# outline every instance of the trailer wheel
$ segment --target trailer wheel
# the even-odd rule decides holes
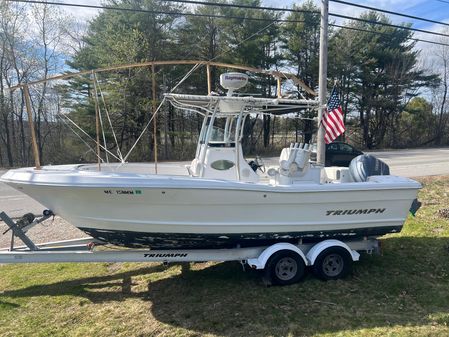
[[[343,278],[347,276],[352,270],[352,259],[350,253],[345,249],[341,247],[331,247],[322,251],[317,257],[313,266],[313,273],[319,278],[323,280],[333,280]]]
[[[282,285],[289,285],[297,282],[302,279],[305,273],[305,264],[301,256],[293,251],[287,250],[281,250],[272,255],[269,259],[265,267],[265,275],[268,280],[273,284]]]

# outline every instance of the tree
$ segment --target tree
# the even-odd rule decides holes
[[[288,15],[287,20],[292,21],[287,23],[283,26],[280,40],[284,58],[295,71],[297,76],[303,80],[309,87],[314,88],[318,86],[319,51],[320,29],[320,13],[314,13],[320,10],[312,1],[308,0],[303,5],[292,7],[299,12],[292,12]],[[306,92],[303,92],[304,95],[310,95]]]
[[[64,56],[61,51],[63,43],[67,37],[66,32],[69,31],[67,17],[56,7],[45,4],[31,6],[31,14],[37,29],[34,41],[37,52],[33,55],[37,68],[35,76],[41,79],[46,79],[52,74],[57,73],[61,64],[61,60]],[[58,111],[52,105],[52,96],[54,99],[54,93],[50,84],[45,81],[41,84],[33,87],[35,92],[34,117],[40,160],[42,164],[44,161],[43,154],[45,153],[44,147],[52,132],[57,130],[50,126],[53,122]]]
[[[433,99],[435,103],[435,112],[437,116],[435,127],[435,136],[434,140],[436,145],[443,145],[443,138],[449,122],[448,100],[449,88],[449,47],[445,45],[437,45],[432,48],[432,56],[436,62],[436,67],[435,71],[438,71],[441,75],[441,84],[437,87],[433,88]],[[439,39],[441,40],[438,42],[447,43],[447,39]],[[447,28],[444,33],[449,33]]]
[[[427,100],[421,97],[415,97],[406,105],[404,110],[400,117],[399,124],[398,122],[399,128],[396,130],[400,140],[399,147],[414,146],[421,146],[426,145],[433,141],[434,133],[432,129],[428,126],[435,125],[436,117],[433,113],[433,107]]]
[[[30,147],[28,127],[28,116],[25,110],[24,97],[22,89],[10,90],[14,85],[26,83],[38,79],[44,79],[58,71],[62,65],[61,43],[65,36],[62,31],[68,31],[68,24],[63,15],[56,9],[45,4],[39,6],[33,5],[13,4],[1,1],[0,6],[2,14],[0,18],[0,81],[1,85],[0,100],[0,117],[2,121],[0,128],[0,152],[5,151],[9,166],[18,165],[28,165],[30,161]],[[58,107],[53,90],[49,90],[47,83],[30,87],[32,106],[41,158],[41,163],[48,158],[42,157],[45,152],[44,147],[47,141],[52,142],[51,132],[55,131],[54,114],[58,111],[54,109]],[[31,20],[23,21],[23,17],[27,17]],[[48,144],[52,149],[51,154],[56,149]]]
[[[222,56],[224,61],[232,63],[242,64],[264,69],[270,69],[279,65],[280,56],[277,51],[277,46],[280,32],[275,20],[279,18],[282,14],[260,9],[251,11],[241,8],[226,8],[222,9],[223,16],[235,17],[223,22],[223,40],[227,47],[222,49]],[[270,77],[253,74],[249,85],[245,89],[250,92],[261,92],[264,97],[272,97],[275,92],[275,84],[271,76]],[[243,145],[246,151],[254,150],[258,137],[253,138],[254,127],[256,126],[258,116],[255,119],[247,118],[244,128],[244,140]],[[265,148],[268,147],[270,140],[271,116],[265,114],[262,118],[261,130],[263,137],[263,144]],[[255,6],[261,6],[261,1],[257,0],[235,0],[231,3]]]
[[[23,99],[23,95],[15,95],[10,88],[17,83],[20,83],[29,78],[34,70],[34,66],[29,57],[29,40],[26,39],[26,27],[22,19],[26,14],[26,7],[22,5],[12,4],[1,1],[0,6],[2,13],[0,20],[0,35],[2,43],[0,77],[1,75],[1,89],[0,110],[2,121],[3,132],[0,134],[0,138],[5,147],[9,166],[13,166],[16,162],[24,166],[27,162],[27,145],[25,139],[25,132],[23,116],[24,103]],[[16,120],[18,121],[19,131],[20,135],[17,135],[17,127]]]
[[[344,34],[338,40],[350,40],[352,49],[348,52],[351,56],[346,62],[342,63],[343,76],[352,83],[345,83],[345,87],[353,93],[347,96],[352,96],[353,109],[359,113],[364,145],[368,148],[383,146],[397,146],[399,141],[397,132],[400,116],[408,102],[412,97],[416,96],[421,88],[436,85],[439,78],[435,75],[428,75],[417,67],[418,52],[414,48],[416,43],[410,42],[411,32],[404,29],[378,25],[372,23],[355,21],[350,23],[349,27],[357,30],[341,31],[337,34]],[[382,23],[391,23],[386,17],[373,12],[369,12],[361,15],[364,20]],[[347,63],[352,59],[356,66]]]
[[[299,11],[290,13],[287,18],[290,21],[294,21],[283,25],[280,39],[284,57],[287,61],[287,65],[293,69],[297,76],[303,80],[310,88],[314,88],[318,86],[320,23],[320,15],[314,12],[319,12],[319,8],[311,1],[307,1],[302,5],[293,7]],[[316,130],[316,123],[311,118],[315,117],[316,112],[311,110],[303,112],[303,116],[310,119],[305,119],[301,121],[304,138],[304,142],[308,143],[312,140],[312,136]],[[298,85],[297,90],[303,97],[312,98],[310,94],[304,91]],[[295,127],[299,127],[298,123],[295,119]]]
[[[180,7],[158,1],[146,0],[137,2],[119,1],[110,1],[109,6],[151,10],[152,14],[138,12],[106,11],[100,13],[90,24],[82,47],[74,56],[69,66],[79,70],[91,69],[113,65],[157,60],[172,59],[176,56],[177,47],[174,31],[179,23],[176,15],[158,14],[157,12],[167,13],[178,11]],[[112,108],[111,113],[115,115],[116,124],[121,126],[118,131],[120,147],[130,148],[140,134],[150,118],[149,112],[151,105],[150,94],[152,90],[151,85],[151,77],[149,69],[137,69],[120,71],[110,74],[104,74],[102,78],[109,91],[108,103]],[[95,115],[92,92],[92,82],[85,79],[72,83],[74,89],[81,88],[85,93],[85,100],[73,107],[82,115],[87,116],[91,124]],[[153,137],[149,131],[150,144],[149,149],[142,141],[140,157],[150,159]]]

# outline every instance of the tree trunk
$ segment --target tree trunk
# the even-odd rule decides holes
[[[448,69],[447,60],[443,58],[443,63],[444,67],[443,69],[444,73],[443,80],[443,98],[440,107],[437,132],[436,141],[436,145],[441,145],[442,141],[443,133],[444,129],[443,124],[443,118],[445,111],[445,107],[447,98],[448,88],[448,81],[447,74],[448,72],[447,67]]]
[[[269,115],[263,115],[263,142],[264,148],[267,148],[269,146],[270,142],[270,134],[271,116]]]
[[[3,121],[5,129],[5,143],[7,156],[8,162],[9,167],[15,166],[14,165],[12,152],[11,145],[11,137],[9,129],[9,122],[6,114],[3,114]]]

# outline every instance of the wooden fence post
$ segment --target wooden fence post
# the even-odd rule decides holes
[[[157,167],[158,157],[157,134],[157,119],[156,112],[157,108],[156,103],[157,105],[156,98],[156,83],[155,70],[155,66],[156,65],[152,64],[152,102],[153,122],[153,126],[154,148],[154,152],[155,170],[155,174],[159,173],[158,172]]]
[[[208,95],[210,95],[212,90],[211,75],[210,64],[208,64],[206,65],[207,77],[207,81]]]
[[[34,124],[33,115],[31,107],[31,101],[30,97],[29,88],[27,84],[26,83],[23,87],[25,99],[25,102],[28,115],[28,121],[30,129],[32,144],[34,158],[35,164],[35,169],[40,171],[41,167],[39,155],[39,152]]]

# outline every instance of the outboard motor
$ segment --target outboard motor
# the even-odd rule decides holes
[[[384,162],[380,160],[372,155],[368,154],[364,154],[358,156],[351,161],[349,167],[349,171],[353,181],[358,182],[362,182],[367,181],[369,176],[380,175],[389,175],[390,173],[389,166]]]

